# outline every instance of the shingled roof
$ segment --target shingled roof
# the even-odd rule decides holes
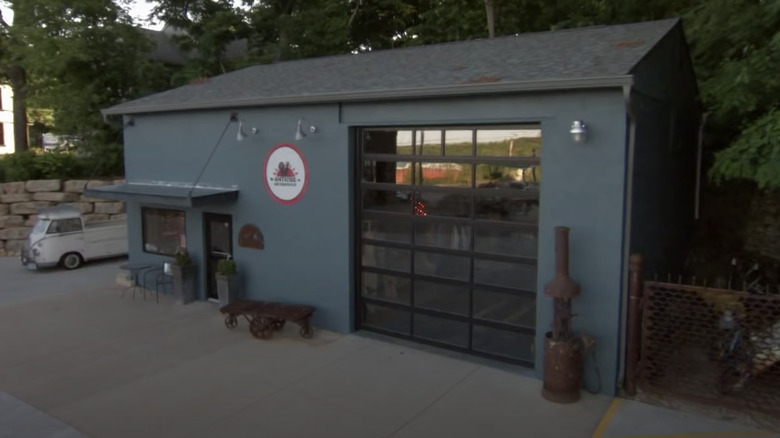
[[[680,22],[676,19],[562,30],[370,52],[256,65],[214,77],[201,83],[191,84],[117,105],[103,111],[104,115],[255,106],[334,102],[537,90],[618,86],[630,83],[632,70],[655,45]]]

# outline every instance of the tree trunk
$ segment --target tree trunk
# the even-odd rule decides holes
[[[17,64],[10,67],[8,71],[13,95],[14,142],[15,152],[20,153],[28,150],[28,139],[26,105],[26,74],[23,68]]]
[[[487,25],[489,36],[489,38],[495,38],[495,31],[494,8],[494,0],[484,0],[485,4],[486,11]]]

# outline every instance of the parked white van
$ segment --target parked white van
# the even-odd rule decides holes
[[[127,228],[125,220],[117,220],[97,221],[85,223],[80,212],[72,207],[60,206],[42,210],[37,217],[37,222],[25,241],[21,256],[22,264],[30,269],[57,266],[61,266],[67,269],[76,269],[86,262],[95,259],[127,255]]]

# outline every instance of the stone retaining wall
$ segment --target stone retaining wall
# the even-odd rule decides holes
[[[82,212],[86,222],[90,221],[125,218],[125,203],[87,197],[82,194],[85,187],[94,187],[121,183],[123,180],[33,180],[24,182],[14,182],[0,184],[0,256],[18,256],[23,243],[36,220],[39,209],[61,205],[67,205],[73,207]]]

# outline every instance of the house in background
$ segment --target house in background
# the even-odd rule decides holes
[[[176,35],[183,32],[166,25],[161,31],[143,28],[139,28],[143,35],[153,42],[154,46],[150,54],[151,59],[159,61],[169,65],[179,66],[184,64],[196,55],[195,53],[187,53],[182,50],[174,39]],[[13,105],[13,92],[10,85],[0,84],[0,155],[14,153],[15,149],[14,136]],[[248,48],[247,40],[238,40],[229,44],[226,48],[225,55],[227,59],[234,59],[246,55]],[[68,144],[68,136],[59,136],[47,133],[41,141],[42,146],[46,149],[56,149]]]
[[[87,189],[86,195],[127,201],[130,261],[159,266],[185,248],[198,267],[199,298],[215,299],[214,275],[217,262],[229,254],[237,263],[246,298],[316,306],[315,326],[340,332],[369,331],[525,366],[541,377],[544,334],[552,328],[552,300],[542,292],[554,273],[554,228],[561,225],[571,228],[570,274],[582,285],[582,295],[574,299],[575,330],[595,337],[598,362],[586,365],[591,387],[596,365],[602,376],[602,392],[615,395],[621,375],[629,254],[644,253],[648,270],[677,270],[694,217],[698,92],[681,21],[662,21],[574,29],[258,65],[108,108],[103,115],[124,118],[126,184]],[[261,236],[264,245],[247,243]]]
[[[14,134],[13,105],[12,88],[8,85],[0,84],[0,155],[13,153],[15,151]]]

